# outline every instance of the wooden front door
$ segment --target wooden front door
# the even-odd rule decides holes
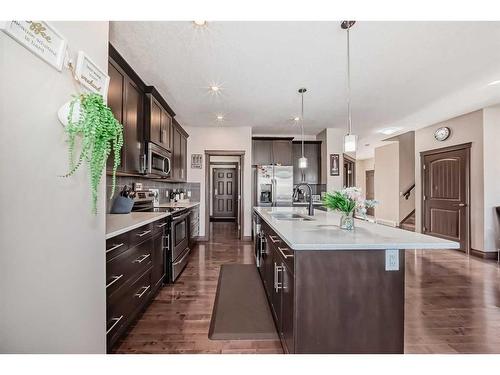
[[[421,153],[422,177],[422,233],[459,242],[461,251],[469,252],[469,184],[470,144],[466,144],[442,149],[429,151]]]
[[[236,169],[226,168],[214,168],[213,173],[213,218],[236,218]]]
[[[366,199],[372,200],[375,199],[374,192],[374,170],[368,170],[364,173],[366,173]],[[367,215],[374,216],[374,208],[368,208],[367,211]]]

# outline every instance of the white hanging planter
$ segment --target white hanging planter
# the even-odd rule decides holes
[[[68,118],[70,111],[70,107],[72,100],[71,100],[67,102],[58,110],[58,116],[59,120],[65,128],[68,124]],[[77,99],[74,104],[72,116],[72,119],[71,119],[73,123],[78,122],[80,116],[81,108],[81,101]]]

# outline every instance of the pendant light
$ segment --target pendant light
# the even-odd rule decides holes
[[[356,147],[357,139],[356,135],[352,134],[352,129],[351,106],[351,96],[350,73],[350,29],[355,23],[355,21],[343,21],[341,24],[341,28],[347,30],[347,89],[348,93],[347,97],[348,119],[348,129],[347,133],[344,137],[344,152],[356,152]]]
[[[307,158],[304,155],[304,126],[303,122],[304,118],[304,93],[308,90],[305,88],[301,88],[297,91],[301,94],[301,115],[300,119],[301,129],[301,136],[302,140],[301,145],[301,155],[302,155],[298,162],[298,166],[301,170],[307,168],[308,164]]]

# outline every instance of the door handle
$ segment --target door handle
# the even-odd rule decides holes
[[[466,207],[468,205],[464,203],[459,203],[461,204],[455,204],[454,206],[462,207]]]

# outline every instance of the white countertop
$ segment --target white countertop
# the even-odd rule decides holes
[[[106,214],[106,239],[108,239],[150,223],[161,219],[171,214],[167,212],[134,212],[127,214]],[[160,204],[160,207],[180,207],[189,209],[198,205],[199,205],[199,202],[191,202],[189,203],[168,203]]]
[[[356,219],[355,224],[355,229],[351,231],[339,229],[340,214],[333,212],[327,212],[316,209],[312,221],[288,221],[275,219],[272,214],[276,212],[290,212],[307,215],[307,210],[302,207],[291,208],[287,207],[254,207],[254,210],[287,244],[292,250],[342,250],[391,249],[459,249],[459,243],[413,232]]]

